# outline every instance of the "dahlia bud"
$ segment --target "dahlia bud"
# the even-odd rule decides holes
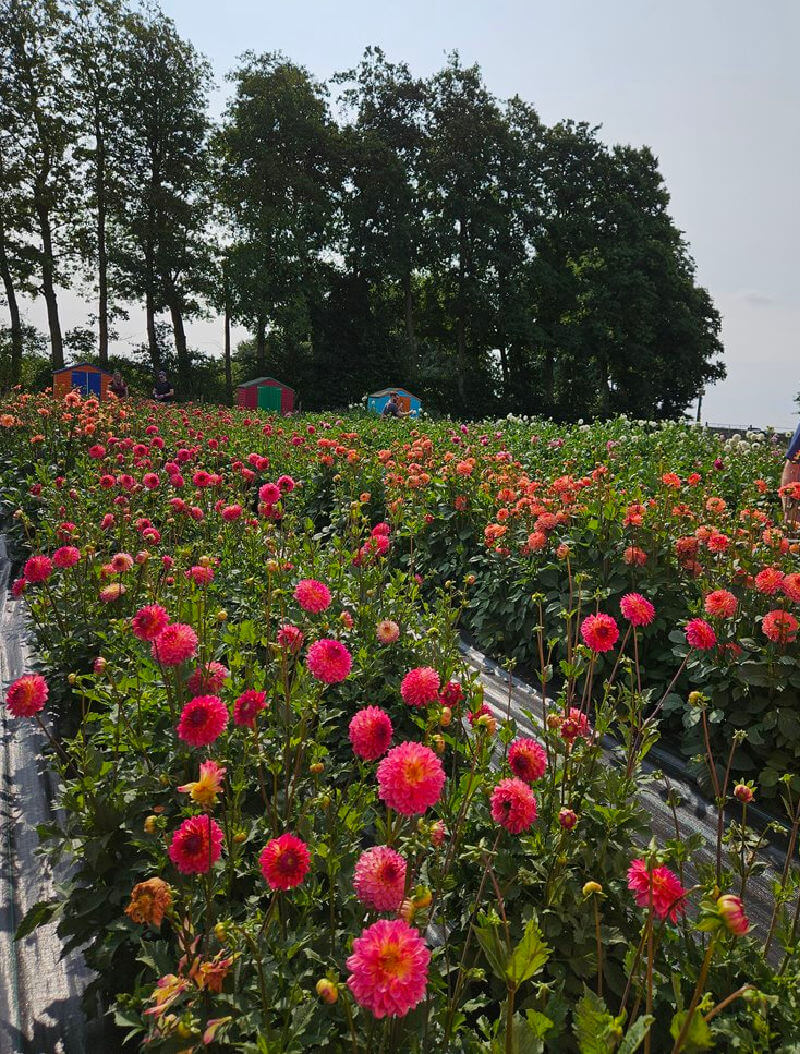
[[[442,727],[446,727],[450,725],[452,720],[452,709],[448,706],[444,706],[439,717],[439,725]]]
[[[77,682],[77,675],[74,673],[70,673],[67,678],[68,683],[73,687]]]
[[[704,701],[703,693],[697,691],[693,691],[689,694],[688,701],[690,706],[695,707],[701,706]]]
[[[309,766],[309,770],[312,775],[319,775],[324,772],[325,768],[324,763],[320,762],[314,762]]]
[[[568,545],[562,542],[556,549],[556,556],[560,559],[566,559],[570,554],[570,549]]]
[[[465,578],[465,583],[467,586],[471,586],[475,584],[476,580],[476,576],[473,574],[468,574]]]
[[[434,735],[431,740],[433,748],[438,754],[443,754],[446,746],[444,738],[440,735]]]
[[[415,909],[413,901],[409,898],[405,898],[402,902],[398,914],[407,923],[412,924],[415,916]]]
[[[446,827],[443,821],[437,820],[432,825],[430,835],[432,844],[437,848],[441,847],[445,840],[447,833]]]
[[[561,725],[563,720],[560,715],[552,713],[547,715],[546,723],[548,728],[552,730],[558,729]]]
[[[588,881],[582,888],[582,893],[584,897],[602,893],[603,889],[602,885],[595,881]]]
[[[151,814],[146,817],[143,827],[145,834],[154,834],[157,829],[158,816]]]
[[[316,984],[316,992],[319,998],[326,1004],[331,1005],[338,1001],[338,986],[333,982],[326,978],[320,978]]]
[[[104,673],[108,665],[106,658],[102,656],[97,656],[94,661],[93,666],[94,673],[97,675]]]
[[[431,890],[424,886],[413,898],[413,904],[416,910],[422,910],[426,909],[431,905],[433,898]]]
[[[216,614],[216,622],[221,623],[227,621],[228,617],[228,612],[224,609],[220,609]]]
[[[752,788],[745,784],[737,784],[734,789],[734,795],[738,801],[747,804],[753,801],[754,797],[754,793]]]
[[[266,561],[266,568],[267,572],[273,574],[278,572],[279,568],[279,563],[277,559],[272,558]]]
[[[718,913],[731,933],[737,936],[742,936],[747,933],[750,927],[749,921],[744,912],[741,899],[735,895],[727,894],[718,898],[716,904]]]
[[[474,723],[477,727],[485,729],[492,735],[496,732],[497,724],[496,718],[490,714],[481,714]]]
[[[578,823],[578,816],[572,809],[566,808],[562,808],[559,813],[559,817],[558,817],[560,826],[566,830],[570,830]]]
[[[227,942],[228,936],[228,929],[226,924],[222,922],[217,922],[214,928],[214,935],[221,945]]]
[[[240,830],[234,833],[233,840],[234,844],[238,845],[244,843],[247,837],[247,833]]]

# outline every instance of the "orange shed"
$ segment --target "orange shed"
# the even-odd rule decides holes
[[[85,397],[92,395],[102,399],[106,396],[112,373],[101,367],[86,362],[82,362],[53,371],[53,395],[61,399],[71,391],[76,389]]]

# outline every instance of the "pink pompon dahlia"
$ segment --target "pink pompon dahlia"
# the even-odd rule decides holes
[[[704,620],[700,618],[694,618],[687,623],[686,632],[687,641],[692,648],[699,650],[709,650],[715,646],[716,642],[716,635],[714,629]]]
[[[798,624],[797,618],[787,611],[780,609],[773,609],[765,615],[762,621],[762,631],[769,640],[783,645],[794,642],[797,638]]]
[[[355,713],[349,724],[349,737],[355,754],[364,761],[375,761],[386,752],[390,744],[393,731],[392,724],[389,716],[382,708],[375,706],[369,706]]]
[[[304,611],[315,614],[322,612],[330,606],[331,600],[331,595],[327,586],[320,581],[311,579],[303,579],[297,583],[293,595]]]
[[[796,603],[800,603],[800,572],[793,572],[786,575],[781,585],[782,592],[791,600]]]
[[[187,681],[187,689],[194,694],[206,692],[216,693],[230,676],[230,671],[223,665],[216,661],[212,661],[205,667],[197,666]]]
[[[379,796],[388,806],[400,814],[409,816],[422,813],[437,802],[445,783],[445,773],[440,760],[433,750],[417,742],[407,740],[391,750],[378,766],[377,773]]]
[[[169,616],[165,608],[157,603],[140,608],[132,618],[132,631],[137,638],[144,641],[153,641],[165,629],[169,622]]]
[[[306,657],[306,665],[311,673],[316,679],[328,684],[338,683],[346,679],[352,667],[352,657],[345,645],[334,639],[320,639],[309,647]]]
[[[49,579],[52,573],[52,562],[49,557],[42,555],[34,555],[27,560],[23,569],[23,575],[26,581],[31,584],[43,583]]]
[[[271,839],[260,854],[259,863],[264,878],[272,890],[287,890],[301,884],[310,866],[310,854],[307,846],[301,839],[290,833],[285,833],[279,837]]]
[[[704,607],[706,614],[711,617],[728,618],[732,617],[736,612],[738,605],[738,601],[734,594],[724,589],[720,589],[707,594],[704,600]]]
[[[516,739],[510,744],[508,754],[509,765],[515,776],[530,784],[544,776],[547,766],[547,755],[545,749],[535,740],[527,738]]]
[[[356,1002],[370,1011],[376,1018],[403,1017],[423,1000],[426,990],[430,953],[418,931],[401,919],[376,921],[353,941],[353,951],[346,964],[351,973],[347,983]]]
[[[191,626],[181,623],[173,623],[165,627],[152,642],[152,652],[155,659],[163,666],[177,666],[196,655],[198,644],[197,635]]]
[[[228,710],[220,698],[214,695],[201,695],[195,697],[184,705],[180,718],[177,730],[180,739],[194,747],[202,747],[214,742],[222,732],[228,723]]]
[[[47,700],[49,692],[45,678],[37,674],[28,674],[20,677],[11,684],[7,691],[6,704],[11,714],[16,717],[32,717],[43,709]]]
[[[301,629],[291,624],[285,624],[278,630],[277,637],[277,642],[280,647],[292,654],[298,653],[302,647],[305,638]]]
[[[61,547],[54,552],[52,559],[53,565],[62,569],[73,567],[78,563],[81,557],[81,551],[75,546],[66,545]]]
[[[235,701],[233,709],[233,720],[235,725],[245,727],[254,728],[257,715],[267,707],[266,692],[253,689],[247,689]]]
[[[101,588],[98,595],[101,602],[107,604],[112,603],[120,599],[126,592],[126,587],[121,583],[115,582],[107,585]]]
[[[380,644],[385,645],[396,643],[400,635],[400,630],[398,624],[394,621],[389,619],[385,619],[378,622],[376,626],[376,636]]]
[[[440,679],[436,670],[431,667],[417,667],[409,671],[402,680],[401,687],[401,697],[409,705],[418,707],[437,702],[440,688]]]
[[[628,870],[628,887],[634,894],[637,905],[644,908],[652,907],[657,917],[662,920],[668,918],[674,922],[686,911],[686,892],[681,885],[677,876],[667,868],[662,866],[649,870],[644,859],[635,859]]]
[[[620,609],[623,617],[635,627],[641,627],[649,625],[653,622],[655,615],[655,609],[652,603],[639,593],[630,593],[623,596],[620,601]]]
[[[223,839],[223,830],[207,813],[186,819],[174,833],[168,850],[170,858],[182,874],[202,874],[207,873],[220,856]]]
[[[515,835],[528,829],[537,818],[537,806],[536,799],[527,783],[515,777],[500,780],[491,795],[491,811],[493,819]]]
[[[755,576],[754,585],[756,590],[766,595],[775,595],[781,588],[785,578],[784,572],[774,567],[770,566],[763,569]]]
[[[580,631],[585,644],[596,653],[602,653],[612,650],[619,637],[619,630],[616,622],[612,616],[602,613],[586,616],[581,625]]]
[[[398,911],[403,901],[407,866],[406,860],[395,850],[387,846],[377,846],[363,852],[355,865],[353,884],[357,896],[367,906],[379,911]]]

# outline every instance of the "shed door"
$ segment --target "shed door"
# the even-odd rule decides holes
[[[276,386],[269,386],[265,385],[258,388],[258,408],[273,411],[280,411],[281,407],[281,389]]]
[[[101,375],[98,373],[87,373],[87,392],[100,396],[101,392]]]
[[[72,371],[71,376],[71,388],[80,390],[84,397],[88,392],[87,373],[84,371]]]

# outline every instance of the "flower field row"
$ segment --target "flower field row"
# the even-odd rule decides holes
[[[7,531],[21,558],[14,594],[27,602],[41,663],[8,689],[7,710],[46,728],[63,785],[64,821],[42,832],[47,852],[75,859],[73,879],[59,900],[37,905],[20,932],[55,917],[66,943],[83,946],[118,1024],[151,1050],[330,1051],[790,1051],[800,1028],[796,851],[800,794],[790,775],[798,771],[796,612],[800,589],[795,547],[776,523],[779,458],[766,442],[727,446],[693,429],[616,422],[563,432],[553,424],[417,425],[360,417],[269,420],[223,409],[16,396],[0,409],[0,453]],[[714,866],[692,866],[692,838],[654,844],[636,790],[646,782],[641,763],[664,724],[696,744],[721,817]],[[483,646],[529,665],[542,689],[541,737],[530,738],[485,707],[479,680],[459,659],[459,630],[465,625]],[[747,807],[762,790],[786,802],[793,829],[765,932],[751,928],[746,913],[760,840],[747,824]],[[611,732],[621,745],[619,764],[603,762],[600,739]],[[738,802],[739,820],[726,820],[728,801]]]

